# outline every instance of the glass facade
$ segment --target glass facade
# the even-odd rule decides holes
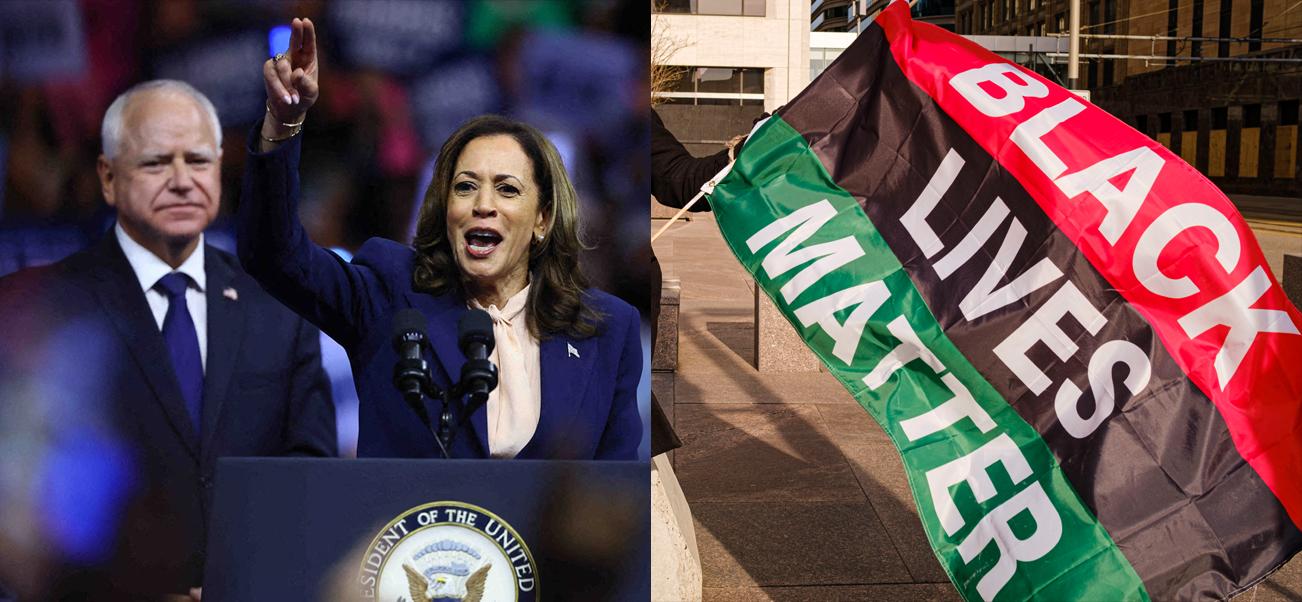
[[[911,13],[914,18],[922,18],[946,16],[955,14],[955,4],[954,0],[919,0],[912,8]],[[1003,0],[1007,3],[1013,0]],[[1017,2],[1012,2],[1015,7]]]
[[[659,97],[669,103],[678,104],[709,105],[763,105],[764,97],[764,70],[759,68],[705,67],[684,67],[680,73],[679,79],[665,92],[659,93]]]
[[[810,81],[816,78],[839,56],[843,49],[839,48],[834,49],[812,48],[810,52]]]
[[[653,12],[668,13],[734,16],[754,16],[761,17],[765,16],[765,0],[661,0],[652,4]]]

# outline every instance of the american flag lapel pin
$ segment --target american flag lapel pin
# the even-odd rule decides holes
[[[238,293],[235,288],[231,287],[224,288],[222,293],[224,297],[233,301],[238,301]]]
[[[571,344],[567,341],[567,351],[568,357],[572,357],[579,358],[580,356],[578,350]]]

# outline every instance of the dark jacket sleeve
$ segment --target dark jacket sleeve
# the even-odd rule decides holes
[[[300,318],[296,337],[292,371],[286,437],[286,455],[338,457],[338,444],[335,407],[333,403],[329,379],[322,367],[319,330]]]
[[[269,292],[293,311],[315,324],[343,346],[350,347],[360,340],[362,331],[377,313],[377,292],[385,290],[376,273],[367,267],[351,264],[311,241],[298,218],[300,186],[298,170],[303,135],[295,136],[270,152],[260,153],[257,148],[259,122],[251,136],[239,207],[237,211],[238,253],[242,266]]]
[[[600,460],[636,460],[642,436],[642,422],[638,407],[638,390],[642,373],[642,345],[640,333],[641,322],[635,309],[620,302],[626,311],[618,323],[618,332],[622,332],[621,353],[617,366],[616,383],[610,414],[593,459]]]
[[[670,207],[681,208],[699,192],[700,187],[729,163],[728,154],[726,149],[710,156],[698,158],[690,154],[682,144],[668,131],[657,113],[653,109],[652,116],[651,161],[652,165],[652,193],[660,203]],[[693,205],[692,211],[706,211],[711,210],[705,198]]]

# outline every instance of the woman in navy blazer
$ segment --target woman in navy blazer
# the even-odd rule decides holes
[[[488,406],[476,411],[448,451],[455,458],[511,457],[542,459],[636,459],[642,428],[636,400],[642,362],[639,315],[631,305],[587,286],[578,266],[577,201],[557,151],[542,135],[527,125],[494,116],[473,119],[451,136],[440,151],[412,247],[376,237],[363,245],[350,263],[311,242],[297,218],[302,120],[318,97],[315,33],[310,20],[293,20],[289,55],[279,55],[263,64],[268,94],[267,113],[250,149],[238,215],[240,258],[246,270],[277,298],[326,332],[348,351],[360,400],[358,455],[374,457],[438,457],[437,440],[391,383],[397,357],[391,339],[393,315],[412,307],[427,317],[434,385],[446,390],[466,359],[457,346],[457,322],[471,304],[506,308],[523,302],[527,328],[524,357],[534,344],[540,390],[513,394],[511,408],[531,398],[538,400],[524,416],[515,444],[499,449],[489,437]],[[531,380],[502,370],[501,379],[527,384]],[[426,404],[430,417],[441,414],[439,401]],[[528,432],[536,410],[536,428]]]

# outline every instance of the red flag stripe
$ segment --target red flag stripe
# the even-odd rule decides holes
[[[1165,148],[1101,110],[1044,79],[972,44],[962,52],[953,52],[953,38],[937,28],[908,24],[908,4],[897,1],[876,19],[890,42],[892,53],[904,72],[1006,168],[1108,281],[1152,324],[1162,341],[1191,380],[1208,395],[1227,424],[1238,451],[1277,496],[1296,525],[1302,526],[1302,361],[1302,313],[1292,306],[1267,268],[1258,244],[1230,201],[1212,183]]]

